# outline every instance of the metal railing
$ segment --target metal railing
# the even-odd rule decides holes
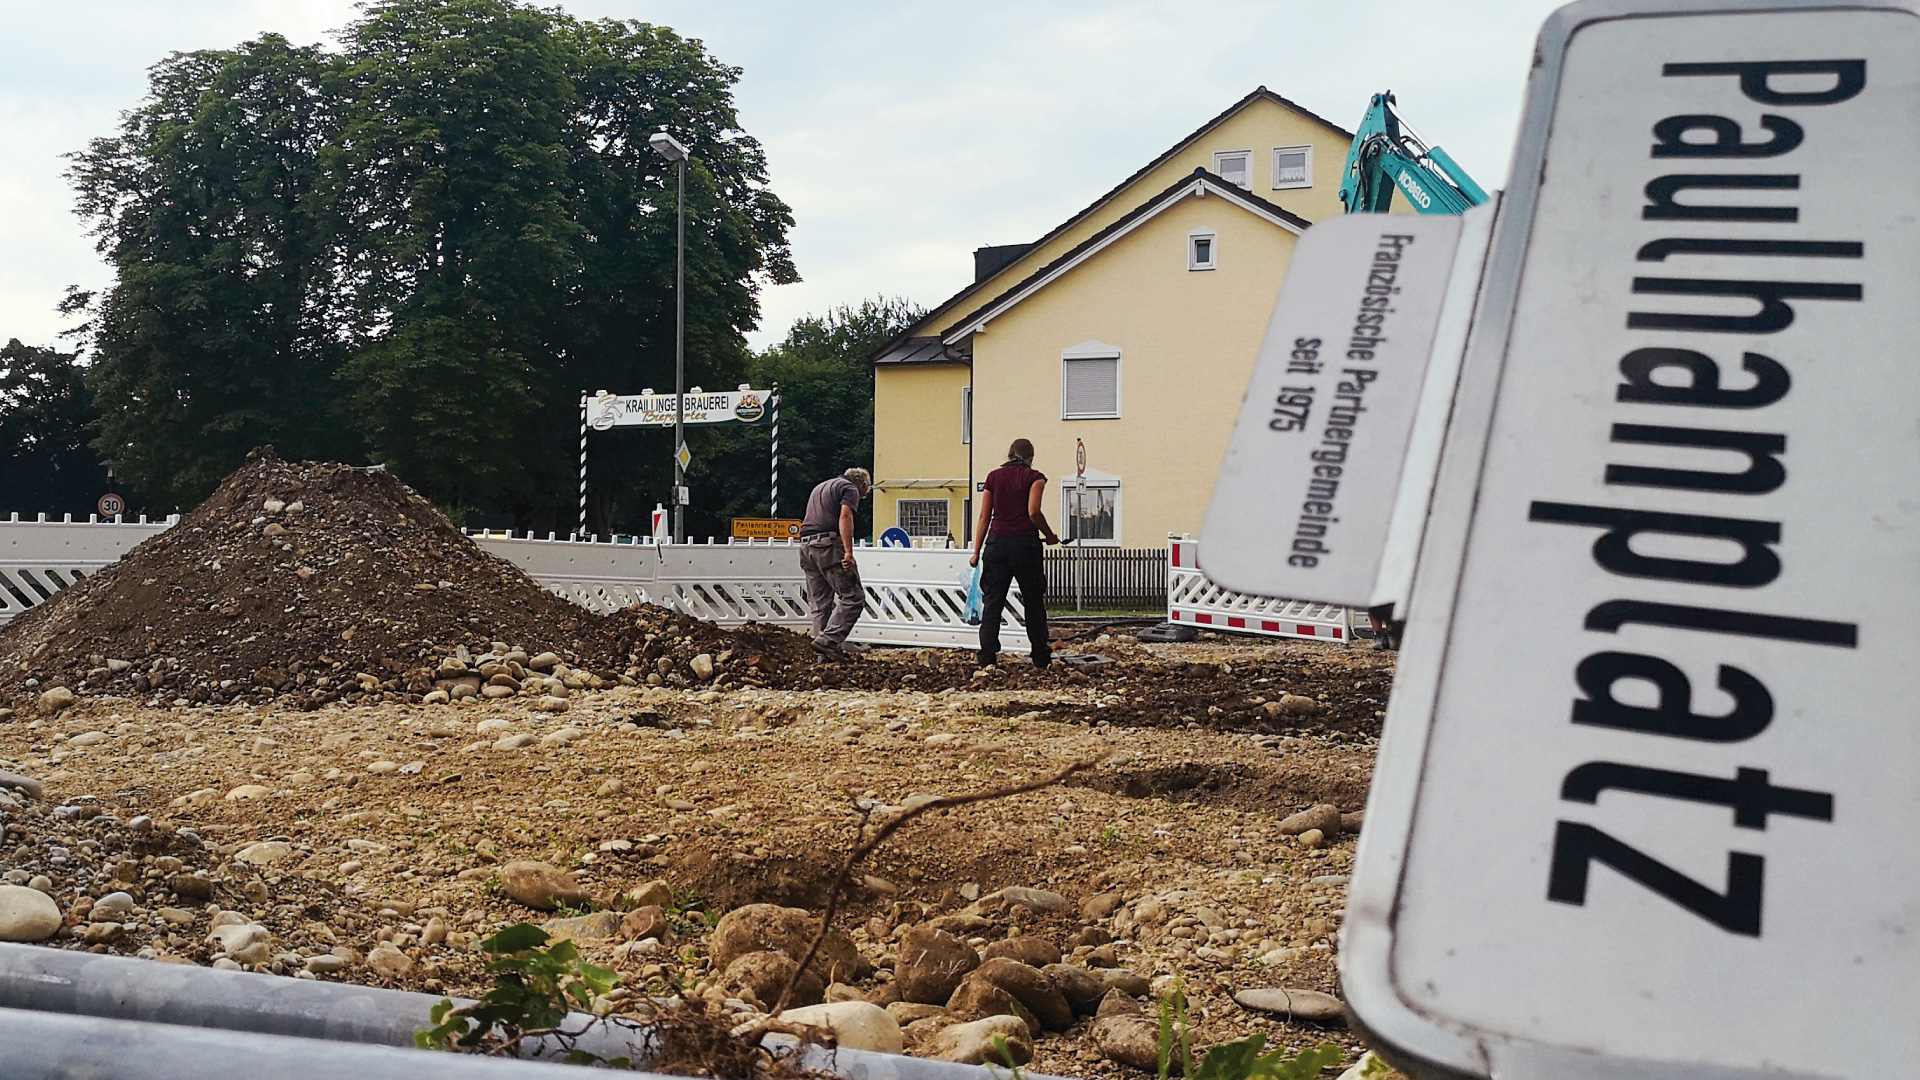
[[[1164,607],[1167,599],[1168,549],[1160,548],[1083,547],[1076,545],[1047,550],[1044,557],[1051,607],[1063,608],[1070,603],[1077,608],[1086,607],[1104,608],[1121,607],[1139,609]]]

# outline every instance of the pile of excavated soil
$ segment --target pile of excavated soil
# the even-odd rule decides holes
[[[341,698],[358,703],[404,700],[431,691],[433,663],[465,644],[504,639],[575,661],[615,653],[612,624],[544,590],[518,569],[480,549],[419,495],[382,468],[284,462],[261,450],[177,525],[137,546],[123,559],[0,628],[0,698],[24,706],[47,687],[64,686],[82,695],[121,695],[153,705],[257,702],[288,694],[314,705]]]

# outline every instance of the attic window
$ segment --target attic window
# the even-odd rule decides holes
[[[1193,230],[1188,234],[1188,269],[1192,271],[1211,270],[1216,268],[1217,240],[1215,230],[1202,228]]]
[[[1273,151],[1272,187],[1276,190],[1312,187],[1312,145],[1275,147]]]
[[[1249,162],[1251,157],[1251,151],[1216,152],[1213,156],[1215,173],[1224,179],[1244,189],[1251,189]]]

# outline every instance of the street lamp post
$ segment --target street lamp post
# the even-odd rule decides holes
[[[673,540],[676,544],[685,542],[685,507],[689,499],[685,482],[684,406],[685,388],[684,337],[684,260],[685,250],[684,227],[684,182],[686,162],[690,154],[689,149],[664,130],[650,137],[650,145],[657,154],[676,165],[676,212],[677,216],[675,376],[676,402],[674,433]]]

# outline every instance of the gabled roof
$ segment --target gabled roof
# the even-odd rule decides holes
[[[1311,226],[1311,222],[1201,167],[1192,172],[1061,256],[1037,270],[955,322],[952,329],[940,338],[949,346],[957,344],[998,316],[1165,210],[1196,194],[1213,193],[1276,225],[1297,235]]]
[[[937,362],[965,362],[968,358],[963,352],[944,345],[938,335],[896,337],[878,352],[869,357],[869,362],[876,365],[883,364]]]
[[[1354,133],[1262,85],[1205,123],[1033,243],[1030,247],[1039,247],[1071,228],[1110,202],[1138,180],[1195,144],[1211,130],[1254,103],[1265,100],[1278,104],[1328,128],[1350,142],[1355,137]],[[929,311],[911,327],[870,354],[869,362],[880,362],[880,357],[893,355],[914,330],[937,319],[983,289],[994,275],[969,284]]]

